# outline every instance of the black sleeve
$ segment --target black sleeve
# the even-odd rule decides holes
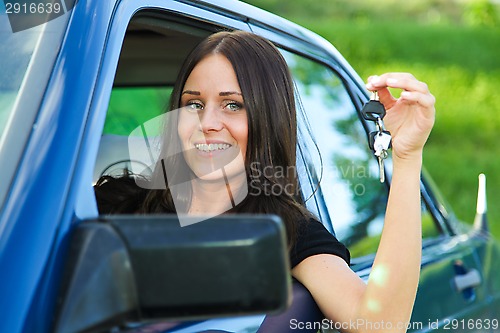
[[[350,264],[350,254],[347,248],[340,242],[326,229],[322,223],[313,219],[299,221],[298,232],[295,243],[290,252],[291,269],[308,257],[319,254],[333,254],[345,260],[348,265]]]
[[[137,212],[145,198],[146,198],[147,190],[143,189],[136,185],[135,180],[131,177],[125,176],[117,178],[109,176],[103,176],[98,181],[94,187],[94,191],[96,198],[99,214],[133,214]]]

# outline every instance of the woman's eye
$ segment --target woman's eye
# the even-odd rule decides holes
[[[230,102],[226,104],[226,108],[227,108],[232,111],[237,111],[241,109],[242,108],[242,104],[237,102]]]
[[[188,102],[186,105],[186,106],[189,110],[196,111],[201,110],[203,109],[203,105],[201,103],[197,102]]]

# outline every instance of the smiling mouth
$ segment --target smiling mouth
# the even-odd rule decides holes
[[[223,143],[219,144],[207,144],[201,143],[203,144],[195,144],[195,148],[200,151],[207,152],[219,151],[228,149],[232,145]]]

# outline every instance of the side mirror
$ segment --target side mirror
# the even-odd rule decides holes
[[[224,215],[181,228],[177,216],[114,216],[79,224],[73,234],[61,292],[55,332],[101,331],[130,322],[151,321],[165,319],[202,319],[216,316],[264,313],[276,313],[284,310],[290,302],[291,281],[285,231],[282,221],[277,216],[239,215]]]

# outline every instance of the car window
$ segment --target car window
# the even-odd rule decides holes
[[[317,180],[329,217],[322,217],[324,223],[331,223],[336,235],[349,249],[353,258],[375,254],[379,242],[384,220],[385,209],[388,197],[388,185],[380,183],[377,162],[367,145],[367,136],[352,100],[340,77],[329,68],[319,63],[287,51],[283,51],[296,83],[298,97],[310,127],[301,131],[309,131],[312,138],[306,146],[312,163],[313,172]],[[439,235],[438,230],[431,215],[423,204],[422,209],[424,238]]]
[[[167,120],[167,116],[157,117],[167,112],[169,98],[180,66],[190,50],[210,33],[216,32],[200,29],[192,25],[178,22],[174,16],[160,19],[157,15],[139,12],[131,21],[127,30],[112,91],[93,175],[94,184],[104,175],[119,176],[126,173],[150,175],[159,151],[153,150],[160,146],[160,138],[163,133],[150,131],[150,124],[159,124]],[[308,198],[306,205],[314,214],[318,212],[317,205],[312,196],[314,189],[309,179],[300,179],[303,198]],[[143,124],[147,134],[149,142],[154,141],[153,148],[141,149],[135,148],[144,137],[134,136]],[[298,169],[305,170],[304,160],[299,152],[297,157]],[[139,63],[138,54],[144,54],[144,63]],[[138,53],[138,49],[147,50]]]
[[[7,124],[9,116],[14,109],[14,103],[20,91],[22,82],[27,72],[29,65],[38,42],[42,35],[38,30],[16,33],[12,33],[9,23],[9,19],[4,10],[3,5],[0,5],[0,39],[2,47],[0,49],[0,57],[2,66],[0,68],[0,140]]]

